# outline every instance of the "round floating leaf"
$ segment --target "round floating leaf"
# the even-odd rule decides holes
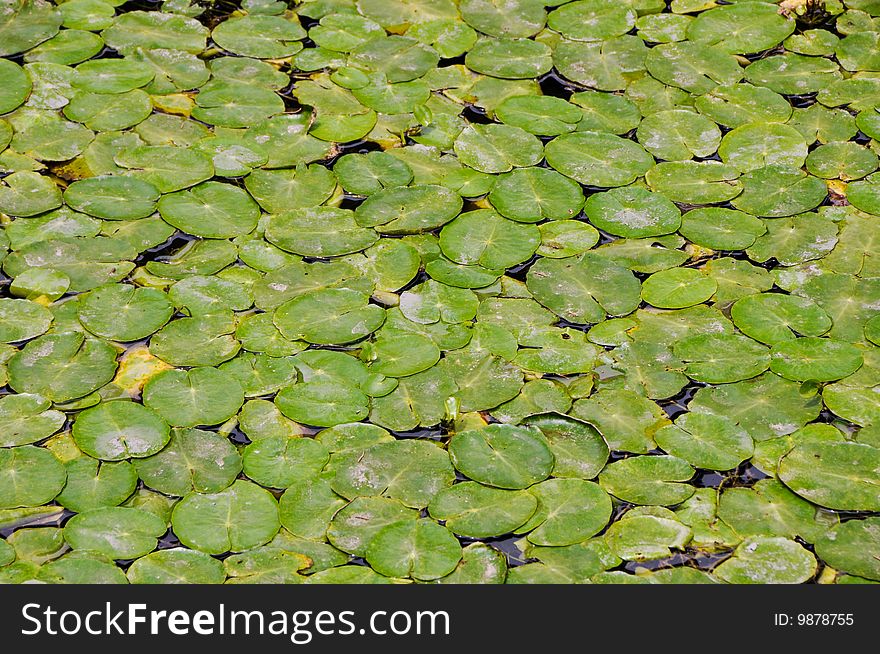
[[[141,288],[126,284],[112,284],[95,289],[83,298],[78,307],[78,316],[83,325],[91,332],[101,337],[119,341],[136,341],[144,338],[157,331],[168,322],[174,311],[173,306],[166,295],[157,289]]]
[[[222,21],[211,33],[212,40],[225,50],[244,56],[267,59],[278,59],[288,57],[302,49],[301,40],[306,37],[306,32],[296,21],[288,20],[279,16],[247,15]]]
[[[479,171],[487,173],[501,173],[509,171],[516,167],[525,167],[537,164],[542,158],[541,142],[534,136],[519,127],[495,124],[481,125],[466,126],[455,141],[454,148],[461,162]]]
[[[243,190],[235,186],[219,182],[209,181],[200,184],[189,190],[163,195],[158,205],[159,213],[166,222],[188,234],[209,238],[229,238],[248,234],[256,227],[260,212],[257,203]]]
[[[594,186],[611,187],[625,186],[647,172],[654,163],[653,157],[639,145],[628,140],[606,133],[586,131],[559,136],[548,143],[545,148],[546,161],[552,168],[582,184]]]
[[[523,490],[514,491],[488,487],[473,481],[465,481],[440,491],[432,500],[428,508],[431,516],[438,520],[443,520],[448,528],[457,535],[472,538],[488,538],[500,536],[512,532],[525,523],[533,515],[538,504],[537,497]]]
[[[730,164],[745,172],[773,165],[797,167],[802,166],[807,156],[807,146],[800,131],[786,125],[769,123],[771,124],[748,124],[736,128],[725,135],[718,150],[719,155],[725,163]]]
[[[702,334],[677,341],[673,347],[674,355],[686,363],[685,374],[696,381],[715,384],[736,382],[754,377],[771,367],[771,354],[766,347],[746,337],[732,334]]]
[[[609,448],[601,434],[589,424],[565,415],[554,413],[547,413],[531,416],[525,419],[522,424],[538,428],[543,433],[554,456],[555,461],[552,473],[553,477],[568,478],[593,479],[604,467],[609,457]]]
[[[637,15],[635,10],[629,6],[616,3],[611,0],[588,0],[565,4],[548,15],[548,26],[573,40],[586,41],[602,40],[625,34],[631,30],[635,25]]]
[[[549,96],[514,96],[504,101],[496,110],[496,116],[506,124],[521,128],[532,134],[547,136],[553,136],[573,131],[583,116],[583,111],[576,106],[560,98]]]
[[[274,323],[285,338],[323,344],[341,344],[354,342],[360,340],[379,328],[385,319],[385,313],[379,306],[368,304],[368,297],[364,294],[348,288],[318,290],[300,296],[281,305],[274,314]]]
[[[559,220],[538,225],[541,233],[541,244],[536,252],[541,256],[551,258],[566,258],[581,254],[592,248],[598,241],[600,236],[598,231],[588,224],[583,222],[572,220]]]
[[[554,464],[553,455],[540,431],[535,428],[519,427],[508,425],[490,425],[482,429],[457,433],[450,442],[449,451],[453,464],[458,470],[475,481],[502,488],[524,488],[549,476]]]
[[[716,250],[739,250],[747,248],[753,244],[757,238],[767,231],[765,224],[753,216],[742,212],[716,207],[707,207],[692,210],[683,215],[679,231],[685,238],[699,245]]]
[[[18,64],[3,58],[0,62],[0,99],[0,114],[8,114],[27,100],[32,88],[32,82],[27,73]]]
[[[172,369],[163,371],[149,380],[144,388],[144,404],[164,419],[168,424],[179,427],[220,424],[236,413],[243,403],[244,396],[240,383],[234,378],[210,367],[198,367],[187,370]]]
[[[795,20],[778,12],[777,8],[770,4],[760,3],[737,4],[719,7],[700,13],[687,29],[687,37],[693,41],[727,53],[744,54],[760,52],[777,46],[795,30]]]
[[[682,482],[690,480],[695,470],[683,459],[673,456],[660,455],[658,456],[638,456],[625,459],[609,464],[599,476],[599,483],[607,491],[619,499],[636,504],[669,506],[681,503],[694,493],[694,487]]]
[[[241,457],[235,448],[227,439],[212,432],[195,429],[173,429],[167,445],[159,453],[135,461],[138,476],[150,487],[168,495],[183,496],[193,491],[204,493],[218,492],[229,486],[235,479],[242,468]]]
[[[552,66],[551,50],[546,44],[527,39],[495,39],[487,38],[479,41],[467,54],[464,61],[467,67],[478,73],[506,79],[527,79],[536,77],[550,70]]]
[[[114,156],[114,160],[117,165],[129,170],[129,174],[137,179],[150,183],[162,193],[169,193],[192,186],[210,178],[214,172],[212,161],[207,155],[193,149],[161,145],[144,145],[124,149]]]
[[[416,334],[395,334],[386,338],[378,338],[367,350],[372,370],[380,374],[391,377],[403,377],[418,373],[431,367],[440,360],[440,350],[434,342],[428,337]]]
[[[15,216],[33,216],[59,207],[62,203],[62,194],[58,187],[48,178],[30,171],[18,171],[4,177],[0,186],[0,211]]]
[[[376,444],[361,451],[353,451],[339,460],[334,460],[332,466],[336,474],[332,484],[333,491],[344,497],[351,498],[375,495],[382,495],[400,500],[405,505],[420,508],[426,506],[436,494],[454,482],[454,472],[445,451],[427,441],[407,440]]]
[[[128,580],[133,584],[222,584],[226,577],[222,562],[204,553],[183,548],[177,548],[156,551],[134,561],[127,571]]]
[[[67,509],[81,513],[92,509],[117,506],[131,496],[137,486],[138,476],[133,466],[127,462],[105,463],[87,456],[80,456],[66,463],[67,473],[67,484],[55,500]]]
[[[264,487],[275,488],[286,488],[298,480],[315,476],[322,470],[329,459],[329,453],[323,445],[314,439],[288,436],[268,436],[248,445],[242,453],[243,471],[249,478]]]
[[[673,309],[692,306],[705,301],[712,297],[717,289],[717,282],[711,277],[704,275],[701,271],[690,268],[672,268],[651,275],[642,285],[641,296],[645,301],[656,307]]]
[[[770,368],[779,375],[797,381],[816,381],[820,382],[833,381],[849,376],[861,367],[863,360],[862,352],[853,344],[827,338],[811,337],[803,337],[778,343],[772,348]]]
[[[454,570],[462,555],[461,546],[450,530],[430,520],[424,519],[416,521],[407,521],[389,525],[383,528],[371,539],[366,552],[367,562],[378,572],[387,576],[402,577],[410,577],[420,580],[432,580],[445,576]]]
[[[78,211],[109,220],[131,220],[146,217],[153,213],[160,195],[159,191],[150,183],[132,178],[108,176],[79,180],[70,185],[64,193],[64,199],[67,205]]]
[[[734,128],[751,123],[784,123],[792,116],[792,108],[784,97],[764,87],[743,83],[726,86],[720,86],[696,99],[695,105],[699,112],[721,125]]]
[[[840,70],[834,62],[822,57],[811,57],[790,53],[786,53],[759,59],[745,67],[745,78],[753,84],[764,87],[781,94],[797,95],[820,91],[841,77]]]
[[[686,413],[677,420],[674,425],[665,426],[655,434],[656,443],[665,451],[686,461],[695,467],[712,470],[730,470],[751,457],[754,449],[752,438],[741,428],[725,417],[710,414]]]
[[[407,186],[413,179],[413,173],[407,164],[384,152],[369,152],[365,154],[348,154],[343,156],[334,164],[333,171],[346,191],[358,195],[368,196],[387,188]]]
[[[577,183],[551,170],[538,167],[530,167],[515,170],[499,176],[489,196],[489,200],[497,211],[505,217],[519,222],[530,223],[538,222],[543,219],[562,220],[575,217],[583,203],[583,192]]]
[[[337,381],[313,381],[286,387],[276,396],[275,402],[284,415],[296,421],[316,426],[330,426],[362,420],[369,414],[369,399],[362,391],[345,383]]]
[[[815,542],[816,551],[821,560],[839,570],[865,578],[880,581],[880,543],[877,536],[880,525],[880,518],[869,517],[864,519],[849,520],[824,533]]]
[[[46,332],[51,324],[53,319],[51,312],[40,304],[24,299],[1,298],[0,303],[0,342],[9,343],[31,339]]]
[[[112,379],[117,367],[115,348],[105,342],[86,337],[79,331],[47,334],[31,341],[10,359],[8,365],[10,387],[20,393],[34,393],[42,395],[55,402],[64,402],[85,396],[101,387]]]
[[[355,220],[353,211],[328,207],[313,207],[271,216],[266,226],[266,239],[284,250],[305,256],[321,257],[336,256],[361,251],[377,242],[380,236],[372,229],[360,227]]]
[[[0,509],[13,509],[21,507],[38,507],[52,501],[64,487],[66,480],[66,471],[63,465],[49,450],[29,445],[0,449]]]
[[[640,285],[638,280],[630,271],[591,253],[587,253],[579,257],[563,259],[542,259],[530,267],[527,277],[527,286],[538,301],[567,321],[577,323],[598,323],[609,315],[616,316],[628,314],[638,306]]]
[[[509,268],[529,258],[536,250],[540,241],[540,231],[532,225],[522,225],[506,219],[491,210],[478,210],[462,214],[443,228],[440,235],[440,246],[444,254],[452,260],[462,264],[479,265],[489,269],[502,269]]]
[[[372,195],[356,209],[355,218],[361,227],[376,227],[377,231],[384,234],[405,234],[422,232],[442,226],[457,216],[463,204],[461,197],[456,193],[444,187],[435,185],[419,185],[409,187],[387,188]]]
[[[332,475],[323,475],[296,481],[280,497],[280,519],[283,526],[294,535],[304,538],[323,539],[333,516],[347,504],[346,500],[333,492],[330,486]]]
[[[734,57],[724,51],[693,41],[685,41],[678,43],[662,44],[650,49],[646,61],[646,66],[649,73],[659,81],[695,94],[703,94],[709,92],[718,85],[734,84],[742,78],[742,70]]]
[[[727,559],[714,569],[713,574],[727,583],[746,584],[789,584],[802,583],[813,577],[817,568],[815,557],[795,541],[784,538],[755,537],[745,541],[738,546],[731,558]]]
[[[611,449],[639,453],[645,453],[656,447],[652,436],[659,428],[669,423],[660,407],[653,402],[630,390],[601,390],[588,398],[575,403],[572,412],[574,416],[595,426],[599,431]]]
[[[654,156],[668,161],[687,160],[697,157],[706,157],[715,153],[721,140],[721,132],[712,120],[692,111],[684,110],[670,110],[654,113],[645,117],[638,126],[637,135],[638,141]]]
[[[529,530],[527,538],[531,543],[544,546],[564,546],[581,542],[601,531],[607,524],[611,516],[612,506],[610,497],[598,484],[578,479],[551,479],[532,486],[528,492],[538,497],[538,508],[527,524],[520,528],[523,531]]]
[[[644,176],[651,189],[664,195],[672,201],[693,204],[705,204],[725,202],[734,198],[742,192],[743,187],[739,179],[739,173],[734,167],[715,161],[706,161],[662,162],[649,169]]]
[[[39,395],[23,393],[0,397],[0,447],[13,447],[38,442],[53,434],[63,426],[66,418],[62,412],[50,409],[51,401]]]
[[[636,187],[625,187],[591,195],[584,204],[584,212],[594,226],[606,232],[626,238],[641,238],[666,234],[676,231],[681,224],[681,212],[672,202],[660,194]]]
[[[418,519],[418,511],[406,507],[396,500],[378,497],[365,497],[355,499],[334,515],[327,533],[328,539],[332,545],[341,550],[357,556],[366,556],[371,542],[383,528],[403,523],[414,522]]]
[[[193,549],[210,554],[221,554],[227,552],[240,552],[268,543],[279,530],[278,505],[274,497],[266,490],[248,481],[237,480],[225,490],[209,494],[190,493],[175,505],[172,515],[172,525],[175,533],[183,544]]]
[[[880,463],[880,450],[864,443],[806,441],[798,444],[780,459],[777,473],[780,480],[800,496],[816,504],[837,510],[856,511],[877,511],[879,504],[875,469]]]
[[[832,325],[832,320],[817,304],[807,298],[797,296],[774,293],[762,293],[747,296],[737,301],[731,308],[731,317],[738,329],[748,336],[764,343],[771,345],[794,339],[798,335],[814,337],[819,336],[828,331]]]
[[[728,417],[745,429],[756,442],[792,433],[817,417],[822,406],[815,395],[801,393],[801,385],[771,373],[766,373],[757,377],[736,383],[699,389],[689,405],[691,411],[711,413]]]
[[[92,510],[73,516],[64,526],[64,539],[76,550],[87,550],[98,553],[113,559],[136,559],[156,549],[157,539],[168,530],[165,521],[152,513],[139,509],[120,507],[107,507]]]
[[[156,453],[164,447],[170,438],[169,427],[161,417],[147,407],[131,402],[118,400],[99,404],[80,413],[77,417],[73,427],[73,435],[79,447],[86,453],[96,458],[111,461],[146,457]]]
[[[463,548],[461,560],[453,572],[437,581],[437,583],[448,584],[464,584],[479,583],[483,584],[496,583],[504,583],[507,572],[506,560],[502,553],[489,546],[482,543],[474,543]]]
[[[660,512],[656,515],[650,513],[633,510],[610,526],[604,537],[606,544],[615,555],[625,560],[642,561],[661,559],[671,556],[673,549],[683,550],[692,537],[692,530],[674,518],[672,512]]]

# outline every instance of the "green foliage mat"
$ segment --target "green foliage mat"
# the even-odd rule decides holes
[[[694,0],[246,0],[242,1],[0,0],[0,582],[123,583],[866,583],[880,581],[880,5],[876,0],[725,2]]]

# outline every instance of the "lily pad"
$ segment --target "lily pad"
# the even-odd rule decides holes
[[[268,491],[248,481],[238,480],[224,490],[209,494],[191,493],[175,505],[172,515],[172,525],[175,533],[183,544],[193,549],[210,554],[219,554],[227,552],[240,552],[265,544],[273,538],[280,528],[277,501]]]

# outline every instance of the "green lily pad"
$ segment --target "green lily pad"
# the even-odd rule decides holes
[[[640,143],[655,157],[669,161],[688,160],[694,157],[705,157],[714,154],[721,140],[721,132],[712,120],[692,111],[684,110],[668,110],[655,113],[645,117],[638,126],[637,137]]]
[[[551,479],[532,486],[528,491],[538,498],[537,510],[530,520],[519,529],[523,531],[529,531],[527,538],[532,543],[543,546],[564,546],[581,542],[601,531],[607,524],[611,516],[612,506],[610,497],[598,484],[578,479]]]
[[[636,504],[669,506],[681,503],[694,493],[694,488],[684,482],[690,480],[695,470],[684,460],[675,456],[660,455],[647,457],[641,456],[633,457],[617,461],[607,466],[599,476],[599,482],[603,489],[622,500]]]
[[[148,486],[168,495],[184,496],[191,492],[212,493],[220,491],[231,485],[242,468],[241,457],[233,445],[226,439],[212,432],[196,429],[173,429],[167,445],[157,454],[134,461],[138,476]]]
[[[325,207],[316,207],[287,212],[271,216],[266,227],[266,239],[286,251],[305,256],[324,257],[341,255],[361,251],[377,242],[380,236],[372,229],[360,227],[355,220],[354,211]]]
[[[682,550],[690,540],[692,535],[691,529],[674,518],[672,512],[660,512],[656,514],[640,512],[636,509],[629,512],[620,520],[612,524],[604,536],[606,544],[615,555],[625,560],[644,561],[669,557],[673,549]]]
[[[608,315],[615,316],[628,314],[638,306],[640,284],[631,272],[591,253],[587,253],[577,258],[539,260],[530,268],[527,277],[527,285],[538,301],[567,321],[578,323],[598,323]]]
[[[744,187],[739,179],[739,172],[733,167],[719,161],[700,161],[662,162],[649,169],[645,174],[645,179],[651,190],[662,194],[672,201],[693,204],[721,203],[732,199],[742,193]]]
[[[437,493],[454,481],[454,472],[445,452],[429,442],[412,440],[376,444],[361,451],[353,451],[340,460],[334,460],[332,466],[336,474],[331,486],[336,493],[349,499],[373,495],[381,495],[397,499],[406,505],[418,508],[426,506]]]
[[[243,403],[244,399],[243,391],[239,382],[214,368],[206,367],[196,367],[188,370],[173,369],[164,371],[149,380],[144,389],[144,405],[160,416],[170,425],[180,427],[220,424],[236,413]]]
[[[21,507],[38,507],[51,501],[60,493],[66,482],[66,471],[62,463],[48,450],[30,445],[0,449],[0,509],[13,509]]]
[[[335,514],[330,524],[327,534],[328,539],[332,545],[341,550],[357,556],[366,556],[372,541],[384,528],[416,521],[418,517],[418,511],[406,507],[396,500],[378,497],[366,497],[355,499]]]
[[[703,334],[684,339],[675,343],[673,353],[686,364],[685,374],[695,380],[714,384],[735,382],[754,377],[771,367],[771,354],[766,347],[744,336],[728,334]]]
[[[305,30],[295,21],[276,16],[247,15],[242,17],[234,18],[220,23],[211,33],[211,39],[222,48],[235,54],[262,59],[277,59],[291,56],[303,48],[301,41],[306,35]]]
[[[167,531],[166,522],[153,514],[139,509],[119,507],[106,507],[80,513],[72,517],[64,526],[64,538],[74,550],[87,550],[101,554],[112,559],[136,559],[156,549],[157,539]]]
[[[706,207],[689,211],[683,216],[679,232],[689,240],[699,245],[718,250],[741,250],[753,245],[756,239],[767,231],[765,224],[755,217],[743,212],[717,207]]]
[[[821,559],[838,570],[869,579],[880,580],[880,559],[878,559],[878,541],[876,536],[880,521],[876,516],[858,520],[849,520],[822,534],[815,542],[816,552]]]
[[[86,296],[78,307],[78,316],[83,325],[95,335],[117,341],[135,341],[144,338],[157,331],[168,322],[173,313],[173,307],[167,296],[157,289],[135,287],[127,284],[112,284],[95,289]]]
[[[846,442],[825,442],[808,441],[798,444],[780,459],[777,475],[782,482],[800,496],[816,504],[839,510],[864,511],[876,511],[879,504],[876,489],[876,477],[872,471],[880,461],[880,450],[869,445]]]
[[[275,312],[274,323],[285,338],[325,344],[354,342],[362,339],[380,327],[385,318],[385,312],[377,306],[369,304],[367,296],[357,291],[345,288],[320,290],[302,295],[281,305]]]
[[[371,539],[366,552],[366,559],[376,572],[387,576],[406,577],[425,581],[437,579],[451,573],[455,568],[462,556],[461,546],[450,530],[430,520],[425,519],[416,521],[407,521],[391,524],[383,528]]]
[[[155,551],[134,561],[127,571],[128,580],[133,584],[220,584],[225,580],[226,576],[222,562],[202,552],[181,548]]]
[[[701,271],[690,268],[673,268],[652,274],[642,285],[641,295],[644,300],[655,307],[674,309],[688,307],[704,302],[714,295],[718,285],[714,279],[705,275]]]
[[[475,72],[505,79],[527,79],[536,77],[550,70],[552,66],[551,51],[546,44],[527,39],[496,39],[486,38],[478,41],[465,57],[465,65]]]
[[[545,155],[548,163],[552,168],[582,184],[609,187],[625,186],[647,172],[654,163],[653,157],[637,144],[608,133],[584,131],[556,137],[545,146]]]
[[[725,560],[713,570],[713,574],[727,583],[746,584],[784,584],[802,583],[813,577],[817,568],[815,557],[795,541],[784,538],[755,537],[745,541],[738,546],[731,558]]]
[[[273,496],[266,490],[248,481],[238,480],[224,490],[209,494],[191,493],[175,505],[172,515],[172,525],[175,533],[183,544],[193,549],[210,554],[221,554],[227,552],[240,552],[263,545],[271,540],[279,530],[278,504]]]
[[[640,238],[663,235],[676,231],[681,224],[681,212],[673,203],[660,194],[636,187],[625,187],[591,195],[584,205],[584,212],[594,226],[606,232],[627,238]]]
[[[432,518],[445,521],[446,526],[458,535],[473,538],[497,537],[515,530],[526,522],[534,513],[537,506],[536,497],[524,491],[515,491],[493,488],[469,481],[456,484],[437,493],[431,501],[428,508]]]
[[[593,479],[604,467],[609,455],[609,448],[601,434],[589,424],[565,415],[553,413],[547,413],[531,416],[525,419],[522,424],[537,427],[544,435],[555,460],[552,476],[559,478]]]
[[[323,445],[314,439],[288,436],[268,436],[248,445],[242,452],[243,471],[247,477],[264,487],[273,488],[286,488],[299,479],[311,477],[317,474],[322,470],[329,459],[329,453]]]
[[[47,334],[31,341],[8,361],[9,385],[19,393],[34,393],[42,395],[55,402],[64,402],[85,396],[109,382],[116,371],[116,349],[105,342],[86,337],[79,331]]]
[[[35,394],[21,393],[0,398],[0,447],[14,447],[38,442],[57,432],[63,425],[66,419],[65,415],[59,411],[50,409],[51,403],[47,398]]]
[[[285,388],[275,397],[275,403],[284,415],[296,421],[317,426],[332,426],[360,420],[369,414],[369,399],[362,391],[346,383],[335,381],[315,381],[300,383]]]
[[[0,302],[0,342],[8,343],[27,340],[39,336],[48,330],[53,320],[51,312],[40,304],[24,299],[16,299],[2,298]]]
[[[259,216],[259,207],[246,192],[234,186],[218,182],[208,181],[200,184],[189,190],[163,195],[158,204],[159,213],[166,222],[186,233],[207,238],[229,238],[249,233],[256,227]]]
[[[115,461],[131,458],[140,458],[152,455],[161,450],[170,439],[169,427],[161,417],[147,407],[131,402],[117,400],[100,404],[84,411],[78,415],[73,427],[73,434],[78,446],[89,455],[102,460]]]
[[[798,335],[813,337],[819,336],[828,331],[832,325],[832,320],[818,305],[808,299],[797,296],[772,293],[762,293],[745,297],[737,301],[731,308],[731,316],[736,326],[745,334],[759,341],[772,345],[794,339]]]
[[[137,486],[138,475],[134,467],[129,463],[124,461],[108,463],[97,460],[87,456],[81,456],[66,462],[67,482],[62,492],[57,496],[56,501],[67,509],[80,513],[98,508],[118,506],[131,496]]]
[[[686,41],[678,43],[662,44],[650,49],[646,61],[646,66],[649,73],[663,83],[680,88],[691,93],[700,94],[708,93],[718,85],[727,85],[737,83],[743,76],[742,70],[736,60],[722,48],[718,48],[693,41]]]
[[[731,470],[753,455],[753,441],[747,432],[726,418],[710,414],[688,413],[676,420],[675,424],[664,427],[655,434],[655,440],[663,450],[686,461],[697,468],[716,470]]]
[[[770,369],[783,377],[797,381],[834,381],[850,375],[861,367],[863,360],[860,350],[852,344],[827,338],[811,337],[803,337],[778,343],[772,348]]]
[[[535,428],[517,427],[509,425],[490,425],[483,429],[459,433],[450,441],[449,452],[454,466],[464,474],[475,481],[502,488],[524,488],[549,476],[554,464],[554,458],[541,432]]]

